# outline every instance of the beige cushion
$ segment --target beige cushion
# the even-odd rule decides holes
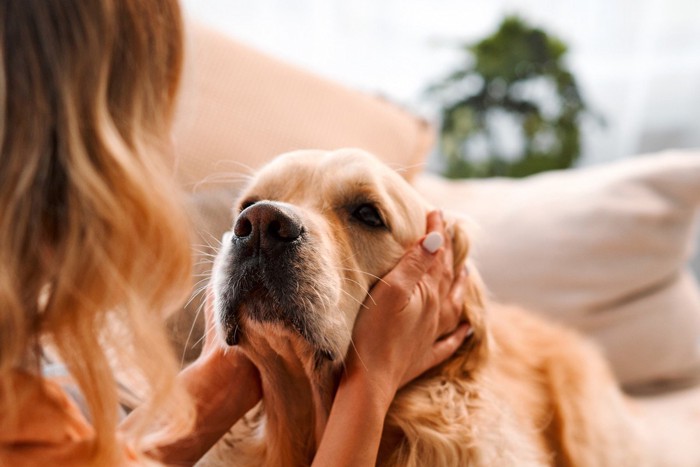
[[[667,381],[677,382],[700,375],[700,295],[697,284],[687,269],[695,215],[700,204],[700,153],[669,152],[646,157],[641,156],[618,163],[576,170],[548,173],[520,180],[494,179],[452,182],[424,174],[415,182],[418,189],[435,204],[471,216],[478,226],[473,255],[491,293],[501,301],[518,303],[574,326],[596,339],[604,348],[621,382],[635,388]]]
[[[425,121],[381,99],[336,84],[269,57],[202,26],[193,23],[188,25],[188,43],[183,84],[174,134],[180,180],[188,188],[206,188],[237,180],[236,174],[247,174],[278,154],[291,150],[312,148],[333,149],[340,147],[360,147],[376,154],[389,165],[397,169],[405,169],[407,176],[419,172],[433,142],[433,131]]]

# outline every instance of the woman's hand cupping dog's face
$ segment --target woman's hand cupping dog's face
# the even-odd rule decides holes
[[[408,250],[396,267],[374,286],[360,313],[354,327],[353,344],[347,355],[345,378],[363,377],[391,400],[398,389],[424,372],[449,358],[460,346],[469,332],[469,324],[460,322],[464,300],[463,278],[464,268],[459,268],[460,274],[455,278],[450,237],[446,232],[440,212],[432,212],[428,215],[427,232],[439,232],[445,241],[443,247],[432,253],[427,250],[430,245],[420,242]],[[429,240],[435,240],[435,234],[431,234]]]

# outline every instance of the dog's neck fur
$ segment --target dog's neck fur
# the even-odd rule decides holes
[[[280,336],[278,331],[247,336],[249,355],[260,371],[263,388],[263,404],[266,419],[265,423],[266,465],[273,466],[281,466],[310,465],[317,449],[326,425],[336,388],[336,371],[330,362],[325,362],[318,366],[311,352],[303,346],[299,338],[288,335]]]

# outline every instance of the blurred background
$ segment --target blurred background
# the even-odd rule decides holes
[[[429,118],[435,118],[435,106],[423,94],[426,88],[463,64],[465,55],[457,48],[460,44],[476,42],[494,33],[505,16],[514,14],[563,41],[569,47],[565,61],[577,80],[582,95],[591,111],[604,118],[604,125],[584,120],[581,164],[589,164],[671,147],[700,147],[700,2],[695,0],[529,0],[480,2],[464,0],[298,0],[185,0],[185,7],[190,14],[238,39],[280,58],[347,85],[384,96]]]
[[[469,0],[291,0],[183,0],[189,15],[269,54],[343,84],[384,97],[444,127],[428,168],[452,177],[501,175],[522,176],[545,169],[596,164],[668,148],[700,148],[700,0],[492,0],[486,3]],[[528,44],[518,58],[508,53],[523,43]],[[695,269],[700,271],[700,261],[696,258]]]

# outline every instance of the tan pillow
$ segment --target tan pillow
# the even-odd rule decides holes
[[[233,178],[226,173],[246,174],[281,153],[297,149],[318,148],[359,147],[374,153],[393,168],[406,170],[406,176],[419,172],[433,142],[433,131],[425,121],[385,101],[331,82],[267,56],[200,25],[192,23],[188,25],[188,43],[182,91],[174,133],[179,177],[186,188],[205,188],[229,182]]]
[[[651,156],[640,156],[623,162],[583,169],[548,173],[520,180],[494,179],[452,182],[424,174],[415,182],[418,189],[435,204],[471,216],[478,226],[473,253],[487,286],[498,300],[521,304],[576,327],[596,339],[603,347],[622,383],[637,389],[661,382],[679,382],[700,375],[700,295],[696,281],[687,269],[695,217],[700,201],[700,152],[669,152]]]

